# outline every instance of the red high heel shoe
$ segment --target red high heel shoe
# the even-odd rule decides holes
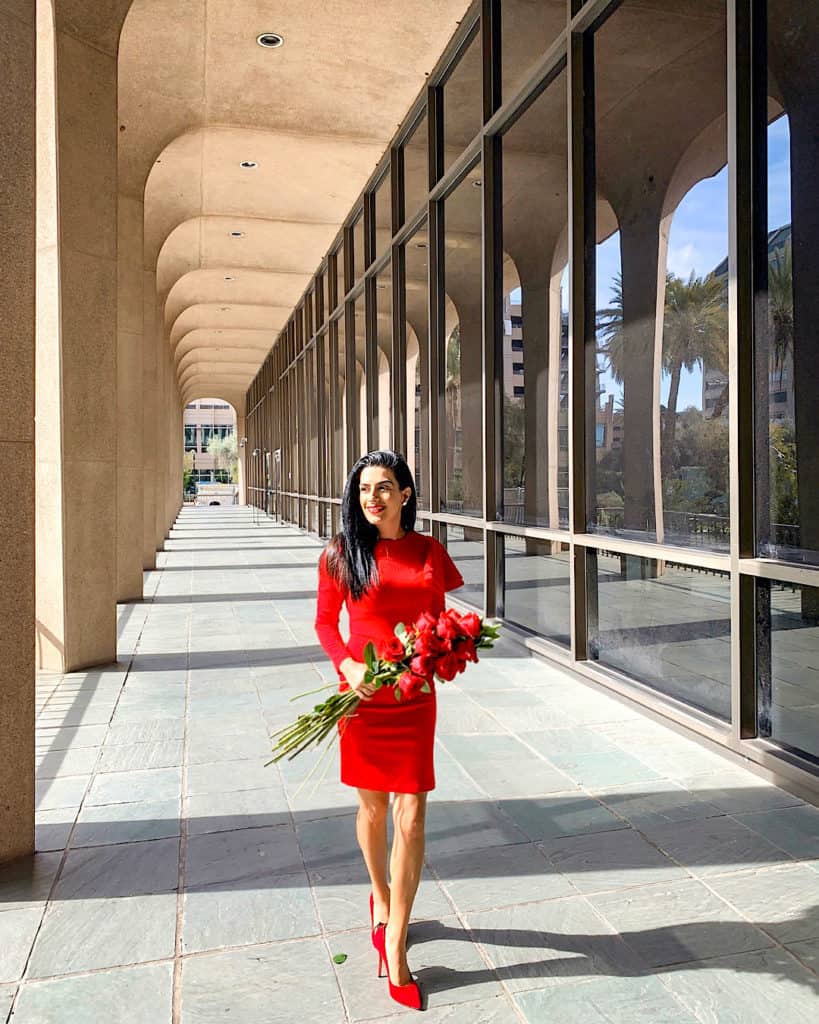
[[[421,993],[418,985],[414,980],[404,985],[396,985],[391,981],[386,951],[386,926],[380,923],[373,932],[373,943],[379,955],[378,976],[382,977],[381,971],[382,965],[386,967],[389,992],[392,999],[405,1007],[418,1010],[422,1009]]]

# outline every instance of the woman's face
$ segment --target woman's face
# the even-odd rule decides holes
[[[411,488],[400,489],[394,473],[391,469],[378,466],[367,466],[362,470],[359,480],[359,496],[362,509],[367,521],[378,528],[380,535],[393,536],[400,532],[401,511],[404,501],[411,497]]]

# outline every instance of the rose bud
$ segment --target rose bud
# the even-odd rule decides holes
[[[385,661],[393,663],[399,662],[403,660],[406,654],[405,648],[403,643],[397,636],[393,636],[381,642],[377,651],[379,659]]]

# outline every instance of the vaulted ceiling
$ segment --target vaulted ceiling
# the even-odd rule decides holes
[[[377,18],[371,5],[355,0],[289,0],[276,4],[251,0],[134,0],[122,30],[119,49],[119,195],[144,203],[144,269],[155,276],[164,341],[171,346],[183,400],[216,394],[241,407],[245,390],[409,108],[469,5],[468,0],[379,0]],[[278,49],[263,49],[255,40],[263,32],[276,32],[285,40]]]

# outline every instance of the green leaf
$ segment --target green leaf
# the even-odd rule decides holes
[[[364,682],[369,683],[373,681],[374,676],[372,671],[369,668],[364,675]]]
[[[396,701],[400,702],[401,698],[401,693],[400,688],[396,685],[394,688],[394,694]]]
[[[374,645],[371,641],[367,643],[364,649],[363,655],[365,663],[370,671],[374,671],[375,655],[375,650]]]
[[[430,686],[428,682],[426,682],[422,685],[421,690],[421,692],[427,694],[432,692]]]
[[[394,632],[397,637],[403,641],[404,641],[406,636],[407,630],[405,625],[403,622],[399,622],[395,627]]]
[[[343,964],[347,958],[347,954],[342,953],[338,953],[333,956],[333,962],[336,964]]]

